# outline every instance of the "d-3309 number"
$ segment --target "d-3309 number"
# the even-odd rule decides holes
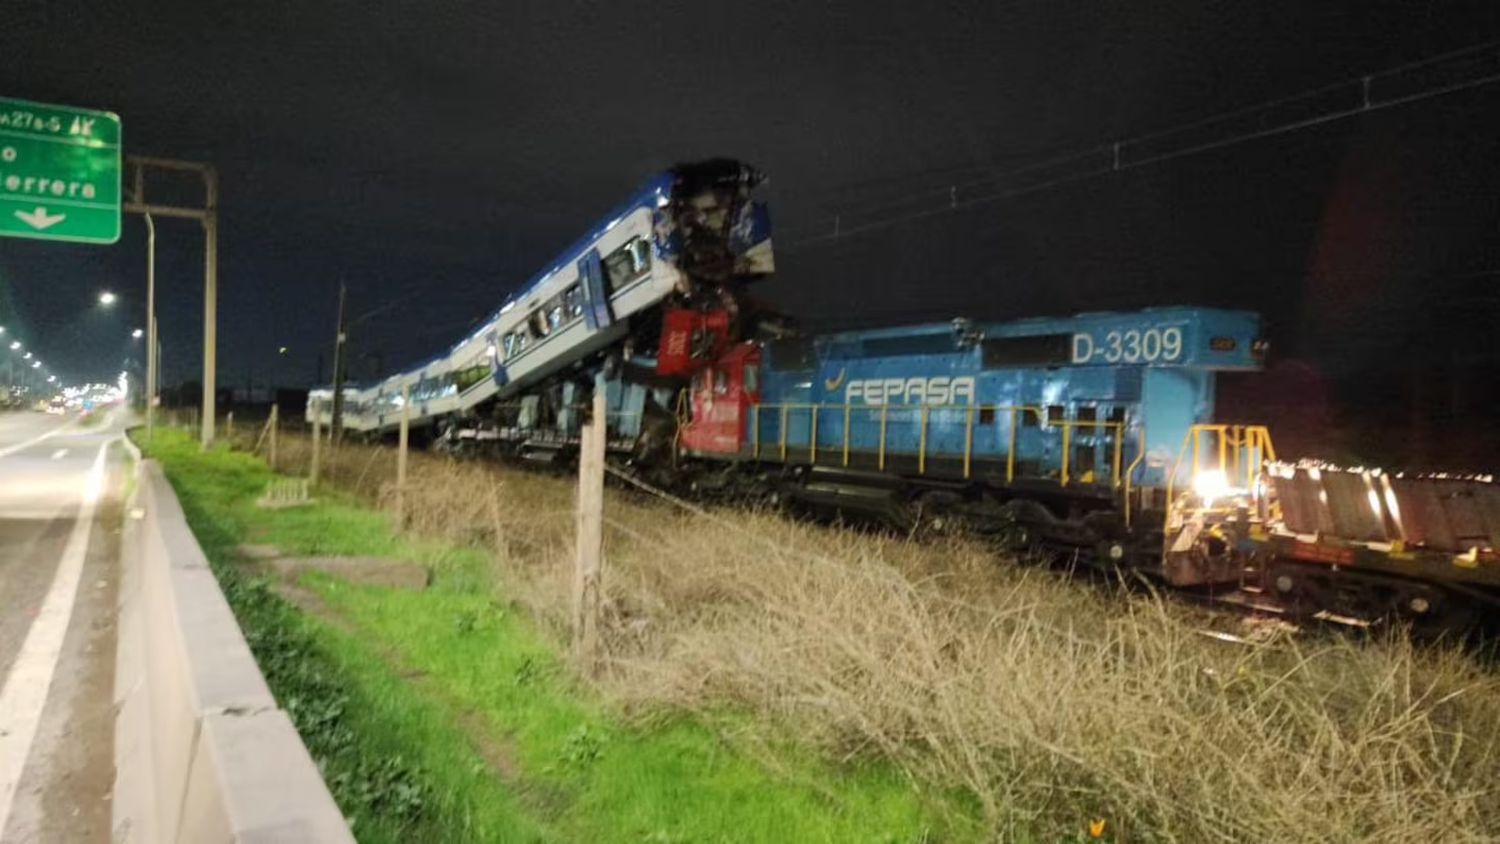
[[[1100,340],[1087,332],[1073,335],[1072,362],[1076,364],[1092,363],[1102,361],[1108,363],[1137,363],[1170,362],[1181,359],[1183,351],[1183,338],[1182,329],[1178,327],[1138,329],[1108,331]]]

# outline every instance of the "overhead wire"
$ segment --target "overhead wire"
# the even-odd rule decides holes
[[[940,185],[874,204],[849,206],[805,230],[819,233],[790,238],[790,248],[814,245],[1111,174],[1312,127],[1500,82],[1500,38],[1268,101],[1231,110],[1172,127],[1059,154],[982,179]],[[1395,95],[1381,96],[1375,86],[1422,70],[1457,64],[1466,58],[1490,62],[1479,73]],[[1133,157],[1130,150],[1220,124],[1258,116],[1259,128]],[[1352,96],[1352,103],[1332,103],[1311,115],[1289,118],[1272,125],[1263,125],[1275,110],[1318,101],[1336,94]],[[1016,186],[1019,178],[1072,164],[1080,169]],[[926,205],[906,214],[880,215],[909,206]],[[877,218],[848,225],[846,219]]]

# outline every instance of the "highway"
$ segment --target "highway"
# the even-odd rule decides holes
[[[88,420],[29,412],[0,412],[0,841],[109,841],[113,772],[113,681],[116,645],[115,614],[122,501],[131,460],[121,440],[124,414],[107,414]]]

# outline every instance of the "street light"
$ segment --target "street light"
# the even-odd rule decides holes
[[[106,290],[100,293],[98,299],[99,303],[104,306],[111,306],[116,302],[118,297],[115,293]]]
[[[40,361],[36,361],[32,363],[32,368],[38,368],[42,365]]]
[[[14,351],[20,349],[22,345],[20,341],[14,341],[10,344],[9,348]]]
[[[28,360],[32,359],[33,353],[29,351],[23,355],[23,359]]]
[[[132,339],[140,339],[144,334],[143,329],[137,328],[132,331],[131,335]]]

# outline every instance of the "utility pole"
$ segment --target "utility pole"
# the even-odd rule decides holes
[[[405,497],[409,436],[410,404],[410,384],[405,384],[402,388],[402,403],[398,441],[398,454],[396,492],[396,530],[405,530]]]
[[[336,343],[335,347],[333,369],[333,391],[331,421],[331,440],[336,445],[342,441],[343,422],[345,363],[345,349],[347,337],[347,328],[345,320],[346,304],[346,284],[341,280],[339,290]]]
[[[312,424],[311,463],[309,473],[309,485],[315,488],[318,484],[320,479],[320,455],[322,434],[321,429],[321,402],[314,398],[311,402],[313,419]]]
[[[143,214],[148,229],[147,280],[147,335],[146,418],[147,440],[148,445],[153,444],[155,407],[157,399],[158,355],[159,355],[155,306],[155,269],[156,235],[154,221],[151,213],[148,211]],[[142,177],[141,172],[138,168],[137,175],[138,182]],[[141,193],[142,189],[138,186],[136,192]]]

